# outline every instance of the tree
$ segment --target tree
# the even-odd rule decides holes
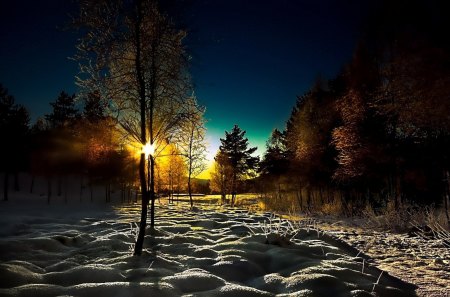
[[[247,176],[257,169],[259,157],[253,157],[252,155],[257,149],[258,147],[248,148],[248,140],[245,136],[246,131],[241,130],[236,124],[230,132],[225,131],[225,139],[220,138],[221,143],[219,150],[223,157],[228,160],[232,170],[231,184],[232,206],[235,205],[237,190],[237,182],[241,179]]]
[[[264,175],[270,175],[279,176],[287,170],[289,161],[287,153],[288,154],[285,141],[285,134],[277,129],[274,129],[272,132],[270,137],[266,144],[266,151],[260,164],[259,168],[259,172]]]
[[[82,98],[83,106],[82,116],[83,120],[78,123],[78,130],[79,137],[78,141],[82,144],[84,153],[84,170],[88,175],[92,195],[92,188],[95,181],[100,181],[104,183],[106,188],[107,197],[106,201],[108,202],[108,196],[111,180],[118,176],[120,171],[115,169],[121,166],[125,173],[122,176],[121,181],[126,181],[126,177],[131,175],[126,170],[128,165],[124,163],[128,156],[121,150],[116,120],[107,114],[107,102],[98,91],[89,92]],[[93,198],[91,194],[91,202]]]
[[[286,131],[286,145],[293,158],[291,161],[296,163],[299,183],[301,179],[302,186],[311,189],[315,187],[328,187],[331,183],[331,178],[336,165],[336,151],[330,144],[333,129],[337,124],[338,119],[335,107],[335,96],[333,88],[319,79],[309,92],[297,98],[297,102],[288,121]],[[308,202],[310,202],[309,196],[308,192]]]
[[[45,116],[48,123],[51,128],[60,128],[70,126],[72,126],[79,117],[79,113],[75,105],[75,94],[69,96],[66,92],[62,91],[59,95],[55,102],[51,102],[50,104],[52,107],[52,113]]]
[[[61,197],[63,188],[63,182],[66,181],[66,175],[70,173],[77,172],[81,168],[82,160],[81,152],[77,136],[80,133],[76,127],[80,119],[80,114],[75,105],[75,94],[69,96],[66,92],[62,91],[54,102],[51,102],[52,110],[50,114],[45,115],[47,131],[45,139],[46,143],[44,147],[48,150],[44,153],[48,162],[48,167],[46,171],[50,185],[52,175],[56,173],[58,175],[57,190],[57,195]],[[67,203],[67,194],[65,197]]]
[[[204,116],[204,108],[199,106],[195,97],[191,97],[187,102],[185,112],[187,117],[182,123],[175,140],[180,153],[184,158],[187,171],[187,182],[189,198],[190,198],[191,208],[193,207],[192,190],[192,185],[191,181],[206,169],[206,157],[205,130],[203,114]]]
[[[160,174],[158,175],[161,177],[160,188],[166,189],[169,195],[169,202],[173,202],[174,193],[180,193],[187,173],[185,164],[185,160],[180,152],[177,150],[176,143],[171,143],[167,145],[164,151],[161,162],[159,162],[158,170]]]
[[[146,175],[146,156],[143,150],[140,156],[139,174],[142,197],[141,214],[139,230],[134,252],[135,256],[141,254],[143,245],[147,218],[147,206],[151,200],[150,225],[154,229],[155,207],[155,157],[163,150],[163,146],[183,117],[181,106],[190,90],[190,85],[186,69],[187,60],[182,42],[186,32],[177,29],[167,15],[161,13],[156,0],[115,1],[102,0],[80,2],[80,14],[73,24],[82,28],[85,34],[78,44],[78,53],[75,58],[80,62],[82,75],[77,79],[77,83],[87,92],[99,91],[102,98],[109,98],[109,112],[115,117],[130,141],[138,142],[143,148],[147,143],[154,153],[147,156],[149,163],[149,179]]]
[[[278,184],[278,192],[280,192],[281,183],[281,179],[284,174],[288,171],[290,162],[289,157],[289,153],[287,149],[286,144],[285,134],[277,129],[274,129],[272,132],[270,137],[266,144],[266,151],[261,162],[260,161],[259,170],[262,178],[267,182],[270,180],[272,180]]]
[[[25,151],[29,129],[29,122],[30,120],[28,112],[22,105],[16,104],[14,97],[9,94],[7,89],[0,84],[0,133],[4,141],[0,148],[1,168],[4,172],[4,200],[8,201],[9,175],[14,172],[16,176],[20,166],[24,164],[24,159]]]
[[[211,186],[212,190],[221,194],[221,201],[223,205],[226,200],[226,196],[227,192],[231,191],[231,183],[233,172],[233,170],[231,166],[230,161],[226,155],[219,150],[214,159],[215,161],[213,170],[211,174]]]
[[[106,109],[107,101],[103,99],[98,91],[90,92],[83,99],[84,107],[82,115],[84,119],[85,119],[90,123],[94,124],[98,124],[99,121],[103,120],[107,117],[107,113]]]

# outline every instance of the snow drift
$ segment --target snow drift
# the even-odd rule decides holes
[[[138,206],[108,207],[90,207],[88,212],[80,206],[22,205],[9,202],[1,204],[0,215],[0,296],[179,296],[183,295],[206,296],[415,296],[414,287],[388,275],[369,265],[350,248],[332,237],[313,230],[300,230],[289,240],[279,236],[275,228],[270,229],[270,214],[253,214],[242,210],[207,207],[194,212],[180,206],[159,206],[157,210],[157,226],[153,234],[146,236],[144,245],[145,251],[141,257],[132,256],[132,249],[137,230]],[[276,224],[289,224],[280,219]]]

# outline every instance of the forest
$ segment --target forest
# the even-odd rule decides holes
[[[287,210],[332,212],[350,216],[363,214],[368,208],[377,213],[383,213],[387,208],[398,209],[403,205],[419,207],[431,205],[444,208],[448,221],[450,129],[449,71],[448,67],[449,55],[445,18],[436,18],[432,9],[425,10],[419,0],[406,9],[398,3],[387,3],[371,16],[350,61],[335,78],[327,79],[319,77],[307,93],[299,95],[284,129],[274,129],[259,160],[245,137],[245,131],[236,126],[226,133],[216,157],[209,182],[195,179],[202,171],[207,170],[204,109],[192,94],[192,85],[187,74],[186,53],[179,41],[184,38],[175,31],[165,33],[154,42],[175,42],[178,51],[161,49],[161,63],[178,71],[177,77],[165,77],[166,70],[158,76],[162,82],[147,82],[155,89],[141,88],[138,81],[103,81],[86,65],[82,67],[85,77],[77,77],[81,93],[70,95],[63,91],[51,104],[52,111],[31,124],[27,109],[16,102],[5,86],[1,86],[1,132],[10,143],[1,147],[4,185],[8,185],[12,179],[16,191],[19,185],[17,178],[19,172],[56,179],[60,197],[64,175],[84,176],[90,184],[119,185],[130,201],[131,190],[139,191],[139,156],[148,141],[153,147],[155,172],[146,178],[154,177],[154,192],[160,195],[183,193],[221,194],[224,202],[227,194],[234,205],[236,193],[253,192],[265,198],[266,207]],[[109,63],[128,63],[130,57],[110,56],[99,47],[104,45],[88,36],[78,46],[77,60],[87,62],[93,50],[98,59],[110,59]],[[144,142],[139,128],[139,105],[118,95],[123,87],[135,88],[136,101],[141,90],[149,92],[150,100],[146,99],[142,107],[153,128],[147,127]],[[170,89],[172,98],[152,94],[172,80],[177,80],[179,87]],[[100,30],[104,24],[90,24],[89,20],[79,19],[92,30]],[[130,69],[114,67],[118,76],[131,75]],[[8,200],[8,186],[4,186],[3,197]],[[166,55],[176,55],[177,60],[169,60]],[[53,195],[49,189],[48,200]]]
[[[389,207],[397,210],[403,205],[415,205],[420,208],[426,205],[444,206],[448,222],[449,176],[449,155],[450,101],[448,88],[449,78],[449,44],[446,38],[448,25],[445,18],[435,19],[433,12],[414,2],[405,9],[399,2],[386,4],[390,9],[380,11],[372,17],[377,19],[368,22],[365,36],[358,44],[351,60],[336,77],[328,80],[319,78],[307,93],[299,96],[283,131],[274,130],[267,144],[267,149],[260,166],[260,184],[279,199],[286,193],[291,193],[291,199],[300,209],[321,208],[335,208],[348,215],[360,214],[368,206],[378,213]]]
[[[117,285],[125,296],[146,292],[169,296],[193,293],[199,296],[290,296],[295,292],[307,296],[416,296],[415,289],[400,275],[382,277],[384,267],[374,264],[362,249],[355,252],[354,246],[378,236],[365,230],[348,246],[315,225],[323,222],[332,234],[342,234],[332,228],[334,223],[384,218],[385,232],[409,232],[425,241],[435,242],[446,253],[427,259],[434,265],[448,266],[450,182],[450,61],[449,18],[443,13],[444,1],[407,1],[381,1],[367,19],[351,58],[333,78],[318,76],[307,92],[298,95],[289,117],[272,131],[260,156],[240,123],[230,124],[230,130],[225,131],[212,161],[207,159],[207,109],[195,95],[195,85],[189,71],[191,55],[185,42],[188,32],[172,18],[170,5],[153,0],[121,1],[79,1],[78,13],[67,26],[79,34],[72,59],[79,65],[79,74],[74,78],[79,91],[75,95],[63,91],[50,102],[51,111],[32,122],[29,110],[16,101],[5,85],[0,85],[0,133],[4,140],[0,146],[0,171],[2,175],[2,222],[6,236],[0,243],[0,272],[7,274],[7,284],[0,286],[0,296],[26,296],[33,293],[86,296],[95,293],[81,275],[97,271],[95,265],[103,265],[94,283],[114,283],[104,293]],[[33,201],[19,224],[8,213],[8,207],[20,213],[14,202],[19,193],[40,197],[50,211],[59,211],[60,202],[74,209],[66,218],[74,225],[60,235],[58,227],[63,222],[47,214],[33,214]],[[44,257],[45,265],[33,260],[30,252],[17,253],[8,247],[24,240],[21,235],[39,225],[39,219],[53,220],[35,240],[24,245],[36,250],[57,251],[61,266]],[[97,205],[99,198],[109,207],[104,213],[91,213],[86,217],[75,205]],[[448,269],[441,268],[443,276],[437,290],[445,292],[448,281]],[[98,237],[108,242],[108,252],[100,257]],[[44,291],[29,284],[48,284]],[[202,205],[201,201],[214,196],[215,200]],[[80,252],[87,257],[82,261],[75,255]],[[95,235],[86,234],[85,224]],[[210,178],[199,178],[207,171]],[[235,252],[241,245],[244,252]]]

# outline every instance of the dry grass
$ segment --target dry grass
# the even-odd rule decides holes
[[[410,231],[415,232],[422,237],[426,233],[435,233],[434,237],[436,238],[443,237],[448,240],[450,227],[448,224],[444,211],[431,206],[420,207],[412,205],[403,204],[397,208],[395,208],[393,203],[388,203],[386,210],[380,215],[376,215],[371,207],[367,206],[363,213],[364,217],[367,219],[366,222],[367,227],[373,227],[378,229],[387,230],[395,232],[401,232]]]
[[[415,235],[425,238],[435,238],[441,240],[444,245],[450,248],[450,227],[446,219],[445,212],[441,209],[437,209],[432,206],[425,207],[403,204],[395,209],[394,203],[390,202],[382,214],[377,214],[368,204],[361,213],[365,221],[365,227],[381,230],[396,232],[411,232]],[[300,210],[298,199],[294,193],[288,193],[269,193],[264,195],[252,193],[238,194],[235,206],[248,209],[251,211],[269,211],[279,213],[285,219],[291,222],[305,219],[300,214],[305,212],[310,215],[342,216],[345,212],[345,207],[340,199],[334,199],[321,205],[315,205],[317,207]],[[221,205],[221,195],[207,195],[194,197],[194,204],[211,205]],[[314,222],[304,221],[298,227],[315,229]],[[180,197],[174,201],[185,202],[189,202],[189,197]]]
[[[344,206],[341,200],[337,199],[334,199],[333,201],[326,203],[323,204],[321,208],[321,212],[326,215],[339,215],[344,213]]]

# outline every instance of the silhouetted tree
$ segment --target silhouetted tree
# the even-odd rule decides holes
[[[81,148],[78,136],[79,132],[76,126],[80,118],[80,114],[75,105],[75,95],[68,95],[66,92],[62,91],[54,102],[51,102],[52,110],[50,114],[45,115],[47,130],[45,134],[45,147],[46,151],[40,151],[47,156],[43,156],[48,162],[46,173],[50,185],[53,174],[57,174],[58,178],[57,185],[57,195],[61,197],[63,189],[63,184],[67,185],[67,176],[72,173],[78,173],[82,167],[82,155]],[[65,200],[67,203],[67,195],[65,195]]]
[[[22,105],[16,104],[13,96],[9,94],[7,89],[0,84],[0,134],[3,140],[0,146],[0,157],[1,159],[0,168],[4,173],[4,187],[3,200],[8,201],[9,176],[11,173],[18,174],[18,170],[23,167],[26,159],[25,155],[26,145],[28,141],[29,123],[29,115],[26,109]],[[16,187],[18,186],[18,182],[16,179]]]
[[[443,196],[444,206],[448,206],[447,194],[450,142],[450,87],[450,69],[448,61],[450,57],[450,43],[448,37],[449,20],[440,12],[444,10],[444,1],[382,1],[378,3],[363,38],[358,44],[352,60],[337,77],[326,84],[319,82],[307,93],[299,97],[286,126],[286,143],[292,166],[287,175],[299,177],[296,183],[321,194],[323,187],[331,187],[338,192],[331,194],[350,204],[343,206],[352,214],[369,201],[373,205],[386,206],[391,200],[396,208],[404,201],[427,203],[440,202]],[[307,196],[309,201],[311,196],[308,189]]]
[[[139,172],[142,195],[142,204],[140,226],[134,252],[137,255],[141,254],[144,239],[147,217],[147,207],[150,200],[150,226],[154,228],[155,206],[155,158],[158,152],[163,151],[158,146],[165,146],[165,141],[176,127],[182,117],[180,106],[188,93],[190,86],[185,66],[187,61],[182,41],[186,33],[176,28],[167,15],[160,13],[157,0],[145,0],[125,1],[119,0],[109,1],[80,1],[80,14],[74,25],[81,27],[87,33],[79,40],[77,58],[81,65],[81,71],[85,76],[78,78],[78,83],[86,92],[99,91],[103,98],[110,98],[109,111],[117,117],[118,122],[126,133],[128,138],[138,142],[143,147],[147,142],[155,148],[155,155],[149,155],[150,164],[149,168],[150,176],[148,182],[145,169],[146,163],[145,153],[141,152]]]
[[[84,106],[82,114],[83,118],[89,122],[94,124],[100,122],[98,121],[104,120],[107,116],[107,101],[103,99],[98,91],[94,91],[87,94],[83,99]]]
[[[265,185],[269,184],[276,184],[276,189],[281,196],[281,191],[282,177],[286,174],[290,167],[289,153],[286,146],[285,134],[278,130],[279,129],[274,129],[269,139],[266,144],[266,151],[259,165],[260,178]]]
[[[45,117],[48,123],[50,128],[60,128],[64,127],[73,126],[79,118],[79,112],[75,105],[75,94],[71,95],[67,94],[66,92],[62,91],[59,95],[55,102],[51,102],[50,104],[52,107],[52,113],[45,115]]]
[[[225,131],[225,139],[220,138],[221,144],[219,148],[221,154],[228,160],[232,170],[231,184],[232,206],[235,205],[237,190],[237,182],[241,179],[247,176],[256,170],[259,162],[259,157],[255,157],[251,155],[257,150],[258,147],[248,148],[248,140],[245,136],[246,131],[241,130],[236,124],[230,132]]]
[[[280,176],[287,171],[289,162],[287,149],[286,147],[285,134],[277,129],[274,129],[272,132],[270,137],[266,144],[266,151],[260,163],[259,168],[259,172],[263,175],[271,175],[276,177]]]
[[[450,41],[443,37],[449,34],[449,20],[441,12],[445,10],[445,1],[414,1],[384,1],[376,15],[371,21],[366,43],[372,46],[373,58],[378,61],[379,74],[382,82],[369,102],[373,110],[385,119],[385,132],[391,159],[388,185],[392,190],[396,205],[405,199],[425,203],[440,203],[445,187],[446,173],[449,167],[450,120],[448,116],[450,109],[450,91],[448,86],[450,81],[450,68],[447,62],[450,57]]]

